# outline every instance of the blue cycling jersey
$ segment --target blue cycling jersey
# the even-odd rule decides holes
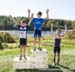
[[[37,30],[35,29],[40,30],[42,29],[42,25],[45,20],[46,19],[40,18],[33,18],[33,20],[32,20],[34,24],[34,30]]]

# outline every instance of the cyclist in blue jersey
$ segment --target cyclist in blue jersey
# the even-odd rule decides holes
[[[42,50],[40,47],[41,41],[41,37],[42,25],[45,21],[47,19],[49,19],[49,15],[48,12],[49,14],[49,9],[46,10],[47,17],[45,18],[41,18],[42,14],[42,12],[40,10],[37,14],[37,18],[33,18],[33,13],[30,18],[30,14],[31,12],[29,8],[28,11],[28,15],[29,19],[31,19],[34,24],[34,52],[36,49],[36,41],[38,37],[38,47],[39,45],[38,49],[41,50]]]

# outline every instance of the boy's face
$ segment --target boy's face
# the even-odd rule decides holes
[[[37,14],[37,17],[40,18],[41,18],[42,15],[41,14]]]
[[[27,26],[27,24],[26,23],[22,23],[22,26]]]

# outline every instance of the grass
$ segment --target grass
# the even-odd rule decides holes
[[[74,45],[75,41],[74,43],[75,39],[71,40],[62,38],[64,39],[62,41],[61,56],[60,65],[58,66],[53,66],[53,44],[54,42],[53,37],[43,37],[42,39],[42,43],[41,47],[44,48],[46,48],[48,51],[48,55],[49,69],[41,69],[35,70],[37,69],[31,70],[17,70],[15,71],[13,68],[13,61],[14,57],[19,55],[19,49],[17,45],[17,49],[14,45],[15,45],[17,44],[12,45],[14,44],[9,44],[7,45],[14,47],[11,49],[5,49],[0,51],[0,72],[71,72],[75,72],[75,43]],[[28,44],[27,48],[28,47],[29,54],[30,56],[30,51],[33,47],[33,38],[28,38]]]

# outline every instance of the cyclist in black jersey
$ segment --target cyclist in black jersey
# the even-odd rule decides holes
[[[60,60],[60,56],[61,44],[61,39],[63,36],[63,34],[61,30],[59,29],[57,29],[55,35],[54,34],[55,39],[54,48],[54,62],[55,66],[57,63],[58,65]]]
[[[29,26],[31,22],[30,20],[28,24],[26,24],[26,21],[22,21],[20,25],[18,25],[19,32],[20,44],[20,56],[19,60],[23,60],[22,59],[23,56],[26,61],[27,59],[27,46],[26,48],[27,42],[27,34],[28,26]]]

